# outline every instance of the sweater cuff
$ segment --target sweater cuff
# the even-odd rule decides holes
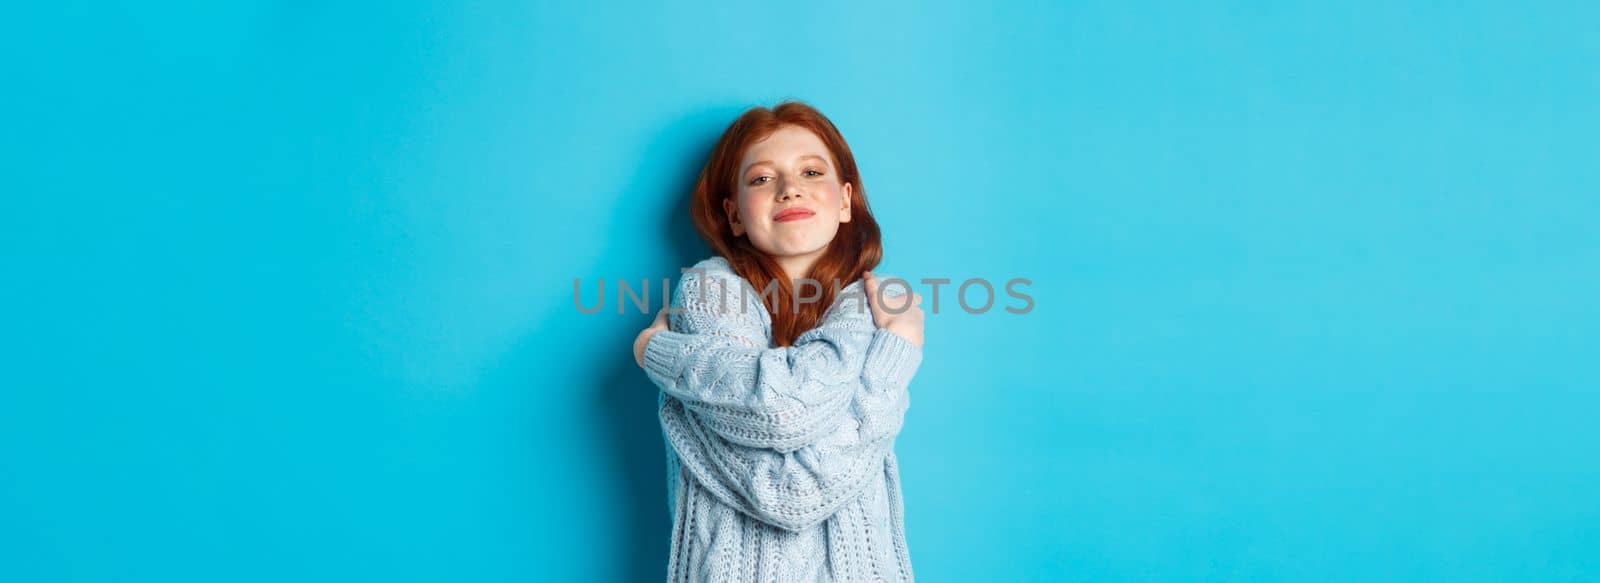
[[[896,386],[902,386],[908,383],[920,365],[922,358],[922,349],[886,329],[879,328],[875,331],[866,351],[864,370],[864,374],[870,378],[886,380]]]
[[[644,352],[644,370],[653,381],[664,388],[677,379],[681,371],[681,364],[688,348],[689,335],[662,329],[654,333],[647,342]]]

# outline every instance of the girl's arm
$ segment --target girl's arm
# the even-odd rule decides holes
[[[652,377],[664,390],[660,413],[663,430],[682,467],[721,501],[763,522],[794,531],[820,523],[858,495],[881,471],[909,404],[907,385],[921,362],[921,347],[884,328],[874,328],[874,319],[883,317],[862,307],[861,284],[846,287],[820,327],[802,334],[793,348],[762,349],[767,343],[764,308],[755,302],[744,315],[730,301],[730,310],[706,310],[720,298],[699,289],[707,277],[730,277],[733,284],[744,280],[709,269],[703,273],[690,272],[680,284],[674,307],[682,311],[671,322],[684,342],[698,342],[704,353],[671,351],[667,356],[684,357],[697,353],[712,372],[668,378],[658,367]],[[830,402],[825,399],[807,401],[791,382],[761,382],[762,370],[773,372],[772,379],[813,378],[813,393],[844,397],[843,408],[806,407],[803,403]],[[851,362],[847,380],[798,365],[816,344],[828,347],[831,362]],[[791,428],[792,440],[752,438],[749,429],[770,420],[779,436],[785,421],[811,420]],[[725,357],[753,358],[754,370],[718,370]],[[655,357],[655,363],[696,370],[694,359],[679,363]],[[770,415],[793,400],[795,416]],[[649,337],[645,361],[652,361],[648,348],[656,339]],[[835,385],[814,380],[819,376],[835,380]],[[920,340],[920,319],[913,337]],[[757,423],[741,423],[753,416]]]
[[[833,428],[848,407],[862,373],[876,330],[859,283],[844,287],[819,326],[802,334],[792,347],[768,348],[767,315],[753,289],[717,259],[702,262],[681,278],[672,302],[672,330],[654,332],[645,345],[642,361],[646,373],[668,395],[676,398],[705,421],[706,426],[736,444],[791,452],[821,437]]]
[[[684,402],[667,396],[661,400],[660,416],[664,432],[683,466],[698,482],[725,503],[761,521],[793,532],[813,527],[836,513],[842,505],[857,498],[883,468],[883,461],[891,451],[909,405],[908,383],[921,362],[921,349],[881,328],[872,335],[864,373],[851,383],[850,413],[839,418],[820,439],[799,449],[787,452],[735,443],[709,427],[706,418],[690,410]]]

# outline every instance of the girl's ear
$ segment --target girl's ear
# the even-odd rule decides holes
[[[724,211],[728,218],[732,233],[736,237],[741,236],[745,233],[743,227],[739,220],[737,208],[733,200],[730,198],[722,200]]]
[[[851,184],[847,182],[843,185],[841,201],[840,223],[848,223],[851,219],[851,212],[853,196],[853,188]]]

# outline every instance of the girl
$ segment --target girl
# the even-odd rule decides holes
[[[661,389],[659,415],[668,446],[669,498],[674,521],[668,581],[910,581],[912,572],[904,535],[903,506],[893,443],[908,405],[907,385],[920,364],[924,317],[918,294],[896,294],[870,274],[882,256],[879,228],[871,215],[851,151],[832,122],[807,104],[786,101],[771,109],[755,107],[741,115],[721,136],[700,176],[690,205],[693,223],[717,255],[698,263],[681,278],[671,303],[635,340],[635,359]]]

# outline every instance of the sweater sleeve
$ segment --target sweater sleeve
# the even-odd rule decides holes
[[[755,302],[743,314],[737,311],[742,302],[712,310],[722,300],[700,288],[716,278],[731,276],[735,285],[743,280],[702,261],[703,273],[689,272],[680,283],[670,332],[657,333],[646,349],[647,373],[664,390],[659,409],[663,430],[679,466],[725,504],[766,523],[792,531],[814,526],[860,495],[889,455],[909,403],[907,385],[921,362],[921,350],[892,333],[874,328],[858,282],[844,289],[819,326],[801,335],[793,347],[769,348],[765,309]]]
[[[858,497],[881,469],[902,425],[909,402],[907,386],[921,359],[920,350],[892,333],[878,329],[868,342],[866,370],[852,381],[849,414],[840,417],[823,437],[792,452],[738,444],[709,429],[707,419],[689,410],[681,400],[663,398],[660,413],[663,429],[681,464],[697,482],[729,506],[766,523],[793,532],[813,527],[836,513],[841,506]]]
[[[849,406],[864,365],[875,328],[857,282],[843,289],[819,326],[802,334],[792,347],[769,347],[768,317],[753,288],[729,269],[713,262],[703,262],[682,277],[672,301],[671,329],[654,334],[645,347],[645,373],[668,395],[674,397],[703,421],[705,428],[739,445],[792,451],[818,439],[834,427]]]

